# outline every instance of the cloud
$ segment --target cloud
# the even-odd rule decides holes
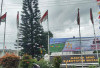
[[[40,8],[42,12],[42,16],[43,14],[46,10],[47,8],[49,12],[49,25],[50,29],[54,35],[54,37],[58,37],[56,38],[63,37],[73,37],[75,34],[75,36],[79,36],[78,31],[78,27],[76,19],[77,17],[77,11],[78,7],[80,10],[81,26],[82,36],[93,36],[93,33],[91,29],[93,28],[91,24],[90,26],[91,22],[89,22],[90,20],[90,8],[94,9],[93,10],[94,19],[97,19],[97,15],[98,9],[97,2],[95,1],[87,0],[89,1],[77,0],[67,0],[69,1],[62,0],[58,0],[50,1],[50,0],[47,2],[51,2],[47,5],[44,6],[48,6],[44,8],[43,9],[42,4]],[[99,27],[98,29],[99,25],[98,27],[99,24],[95,24],[97,34],[99,31]],[[47,27],[46,26],[45,22],[44,21],[43,26]],[[89,29],[91,30],[86,30]]]
[[[3,4],[3,8],[2,12],[3,10],[2,15],[6,12],[7,12],[6,26],[6,33],[5,37],[6,35],[5,40],[6,38],[5,42],[6,40],[5,46],[6,44],[7,49],[15,49],[14,46],[15,42],[17,38],[17,32],[16,21],[17,11],[21,11],[22,9],[22,3],[21,5],[22,1],[21,3],[22,0],[7,0],[9,1],[4,0]],[[4,40],[3,42],[4,38],[4,30],[5,24],[3,21],[0,26],[0,47],[1,45],[0,49],[4,48],[3,47],[3,44]],[[0,1],[0,3],[1,3],[1,2]],[[1,7],[1,6],[0,5],[0,7]],[[20,14],[21,14],[21,13],[20,12]],[[21,22],[21,21],[20,20],[20,22]]]
[[[81,0],[39,0],[39,8],[41,12],[41,17],[44,14],[47,9],[48,9],[49,13],[49,28],[52,33],[53,33],[55,38],[70,37],[76,36],[77,38],[79,35],[79,31],[76,19],[77,17],[77,9],[80,8],[81,25],[81,33],[82,37],[91,36],[93,36],[93,29],[90,19],[89,11],[91,7],[93,10],[93,12],[95,24],[96,35],[99,36],[100,34],[99,35],[100,31],[99,29],[100,23],[99,25],[97,20],[96,22],[98,15],[99,14],[97,14],[99,10],[99,9],[95,0],[90,0],[86,1],[86,0],[85,1]],[[16,39],[17,39],[17,35],[16,20],[17,11],[20,11],[20,15],[21,15],[22,7],[22,0],[4,0],[3,13],[3,15],[6,11],[7,13],[7,27],[6,38],[6,42],[13,42],[10,44],[6,44],[7,47],[10,48],[9,46],[13,46]],[[4,23],[2,23],[0,27],[0,41],[3,42],[4,27]],[[42,23],[43,26],[45,31],[49,30],[47,28],[47,23],[46,21]],[[0,44],[1,45],[3,45],[3,43]],[[1,2],[1,0],[0,0],[0,4]],[[1,46],[0,48],[2,48]],[[21,16],[20,17],[21,19]],[[21,20],[20,21],[21,23]]]

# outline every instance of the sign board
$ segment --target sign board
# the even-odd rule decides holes
[[[60,57],[62,58],[62,64],[66,64],[66,60],[68,64],[71,63],[82,63],[81,55],[64,55]],[[96,54],[92,54],[90,55],[82,55],[83,61],[83,63],[98,63],[98,60]],[[50,59],[51,60],[55,57],[53,56],[51,56]],[[100,58],[100,53],[99,56]]]
[[[96,50],[96,45],[97,45],[97,49],[100,50],[100,37],[97,37],[96,39],[96,43],[98,44],[95,44],[94,37],[85,37],[81,38],[81,47],[80,44],[80,38],[51,38],[50,41],[50,52],[63,52],[76,51],[81,51],[81,49],[84,51],[92,51]]]

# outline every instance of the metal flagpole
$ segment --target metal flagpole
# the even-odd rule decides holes
[[[48,32],[48,55],[50,55],[49,46],[49,26],[48,15],[47,16],[47,20]],[[47,11],[48,13],[48,10]]]
[[[94,24],[93,24],[94,36],[94,41],[96,46],[97,56],[97,60],[98,58],[98,52],[97,47],[96,38],[95,29]]]
[[[17,55],[18,57],[19,49],[19,41],[18,36],[19,38],[19,26],[17,29]]]
[[[19,38],[18,40],[19,34],[19,11],[17,14],[17,57],[19,53]]]
[[[1,11],[0,18],[2,15],[2,10],[3,4],[3,0],[1,2]],[[0,20],[0,25],[1,23],[1,18]]]
[[[4,38],[3,49],[3,54],[6,54],[4,53],[5,51],[5,41],[6,29],[6,21],[5,19],[5,23],[4,32]],[[6,14],[7,16],[7,11]],[[6,17],[5,18],[6,20]]]
[[[80,40],[81,52],[81,56],[82,64],[82,68],[83,68],[83,63],[82,52],[81,40],[81,36],[80,27],[80,23],[79,25],[79,32]]]
[[[1,17],[2,15],[2,10],[3,4],[3,0],[2,0],[1,5]]]
[[[81,56],[82,64],[82,68],[83,68],[83,61],[82,54],[82,50],[81,39],[81,35],[80,28],[80,24],[79,13],[79,8],[78,10],[78,19],[79,19],[78,23],[79,27],[79,32],[80,40],[80,44],[81,48],[80,46],[81,50]]]
[[[97,56],[97,60],[99,56],[98,55],[97,45],[96,41],[96,37],[94,24],[92,12],[92,8],[90,8],[90,18],[93,25],[94,37],[94,41],[96,46]]]

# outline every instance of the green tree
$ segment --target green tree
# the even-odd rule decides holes
[[[20,33],[19,40],[19,44],[22,48],[23,46],[23,53],[26,53],[33,56],[34,57],[39,57],[40,53],[41,55],[40,51],[40,47],[45,45],[42,44],[43,40],[42,39],[44,31],[42,26],[41,26],[39,21],[40,19],[40,11],[38,7],[38,0],[23,0],[23,4],[22,19],[22,23],[20,25],[20,30],[19,35]]]

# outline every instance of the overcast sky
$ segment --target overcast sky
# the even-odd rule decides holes
[[[45,12],[47,9],[49,13],[49,24],[50,30],[53,34],[55,38],[63,38],[74,37],[72,36],[78,37],[79,35],[79,28],[77,24],[76,17],[77,19],[77,11],[78,7],[80,9],[81,27],[81,33],[82,37],[86,37],[93,36],[93,29],[92,24],[90,20],[90,14],[89,16],[90,8],[94,9],[93,10],[93,12],[95,27],[97,37],[98,36],[100,36],[100,30],[99,28],[100,24],[98,22],[98,12],[100,11],[98,6],[96,0],[39,0],[39,8],[41,12],[41,17]],[[20,11],[20,15],[21,15],[22,7],[22,0],[4,0],[3,9],[3,15],[6,11],[7,13],[7,19],[6,36],[6,47],[9,49],[14,49],[14,48],[13,44],[14,46],[15,41],[17,38],[17,32],[16,21],[17,11]],[[1,49],[3,45],[4,24],[3,22],[0,26],[0,49]],[[46,21],[42,23],[43,26],[45,31],[47,31],[47,21]],[[0,4],[1,2],[1,0],[0,0]],[[21,19],[21,16],[20,17]],[[20,21],[21,23],[21,20]]]

